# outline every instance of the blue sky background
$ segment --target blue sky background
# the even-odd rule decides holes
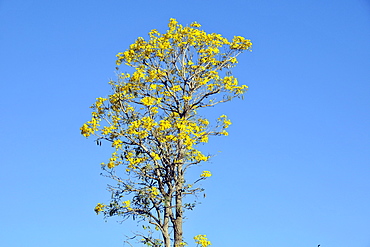
[[[121,246],[135,224],[129,222],[119,225],[114,217],[106,222],[92,210],[97,202],[107,202],[110,195],[105,189],[110,181],[100,176],[100,164],[108,159],[110,153],[109,144],[99,147],[79,134],[79,127],[90,118],[90,106],[96,98],[109,94],[108,79],[114,78],[115,54],[123,51],[139,36],[145,37],[151,29],[166,30],[169,18],[174,18],[185,25],[197,20],[205,31],[220,33],[229,39],[238,34],[254,41],[253,51],[241,55],[234,73],[241,83],[249,85],[250,89],[243,100],[237,100],[212,109],[208,116],[228,115],[233,123],[228,137],[213,138],[204,149],[218,154],[212,161],[193,171],[211,170],[214,176],[203,183],[208,197],[189,215],[184,228],[190,246],[194,246],[192,236],[205,233],[215,246],[294,247],[370,247],[370,2],[366,0],[293,0],[229,1],[207,0],[169,1],[159,0],[55,1],[37,0],[33,1],[1,0],[0,5],[0,71],[1,143],[0,154],[2,166],[0,174],[0,246],[8,247]]]

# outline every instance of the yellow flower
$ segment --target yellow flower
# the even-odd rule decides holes
[[[228,136],[228,132],[225,130],[224,130],[220,132],[221,135]]]
[[[132,208],[130,206],[131,202],[130,204],[130,200],[126,200],[128,201],[124,201],[122,202],[123,206],[124,207],[128,209],[128,210],[132,210]]]
[[[150,110],[151,113],[156,114],[158,113],[158,107],[151,107]]]
[[[212,244],[211,243],[211,242],[207,240],[207,239],[206,235],[198,235],[194,237],[195,242],[202,247],[206,247]]]
[[[119,139],[115,140],[114,140],[112,144],[112,147],[116,147],[116,149],[118,149],[122,147],[122,141]]]
[[[160,160],[160,159],[159,155],[153,152],[151,152],[151,155],[154,160]]]
[[[207,143],[208,141],[208,135],[203,135],[200,140],[200,142]]]
[[[228,118],[227,120],[227,116],[225,115],[223,115],[219,117],[218,120],[219,121],[221,122],[221,120],[224,126],[224,128],[227,128],[232,124],[230,120]],[[222,132],[221,134],[223,134]]]
[[[168,135],[165,137],[167,141],[177,141],[178,139],[176,136],[172,135]]]
[[[203,171],[201,175],[200,176],[205,178],[213,176],[212,175],[210,171]]]
[[[155,197],[155,196],[159,195],[159,192],[157,188],[155,187],[151,187],[150,190],[151,195]]]
[[[149,106],[156,104],[157,100],[155,98],[151,97],[143,97],[145,98],[141,99],[141,101],[144,105]]]
[[[245,37],[238,36],[234,36],[233,41],[230,46],[231,49],[235,49],[246,50],[252,46],[252,45],[251,41],[244,38]]]
[[[90,127],[86,124],[82,124],[84,125],[79,129],[81,130],[81,134],[86,137],[88,137],[95,132],[93,131],[92,131]]]
[[[178,91],[182,90],[180,89],[182,88],[178,85],[176,85],[172,87],[171,90],[175,92]]]
[[[115,167],[115,163],[112,161],[110,161],[107,165],[109,169],[114,168]]]
[[[142,126],[146,129],[150,131],[153,127],[157,125],[157,123],[150,117],[145,117],[143,118],[142,119]]]
[[[230,124],[231,125],[232,124],[230,120],[226,119],[225,118],[223,123],[224,123],[225,128],[228,128]]]
[[[100,203],[98,203],[94,209],[94,211],[98,214],[102,211],[104,210],[105,205]]]
[[[188,101],[192,99],[192,97],[190,96],[183,96],[183,99],[186,101]]]
[[[201,27],[201,25],[199,23],[195,22],[194,22],[189,25],[192,27]]]
[[[177,244],[176,247],[181,247],[189,245],[185,242],[181,242]]]
[[[170,122],[171,121],[165,120],[161,120],[159,126],[158,130],[163,131],[163,130],[171,128],[172,126]]]
[[[230,60],[231,63],[237,63],[238,62],[236,58],[237,57],[232,57]]]

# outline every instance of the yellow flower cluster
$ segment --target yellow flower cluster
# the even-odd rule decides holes
[[[185,242],[181,242],[181,243],[176,244],[176,247],[181,247],[189,245]]]
[[[194,22],[189,25],[192,27],[201,27],[201,25],[199,23],[195,22]]]
[[[136,169],[138,166],[139,165],[147,160],[147,158],[145,157],[138,157],[132,152],[127,152],[126,156],[125,157],[128,162],[128,165],[127,165],[129,169]]]
[[[193,150],[192,155],[193,153],[192,159],[193,159],[199,162],[204,161],[206,161],[211,157],[207,156],[206,156],[203,154],[198,150]]]
[[[149,190],[149,192],[152,198],[153,197],[157,197],[155,196],[159,195],[159,190],[155,187],[151,187]]]
[[[208,120],[202,119],[198,119],[197,123],[192,121],[181,119],[175,124],[176,128],[180,131],[177,137],[178,139],[183,140],[184,144],[186,145],[188,149],[192,149],[193,145],[197,142],[207,142],[208,140],[208,135],[206,129],[209,123]]]
[[[232,43],[230,44],[230,48],[232,49],[236,49],[245,50],[251,47],[252,45],[251,41],[244,38],[245,37],[238,36],[234,36]]]
[[[119,139],[115,140],[114,140],[112,144],[112,147],[115,147],[116,149],[117,150],[121,148],[122,147],[122,143],[124,143]]]
[[[113,152],[108,164],[107,163],[107,167],[110,169],[113,168],[121,163],[121,162],[118,161],[117,163],[118,156],[116,152]]]
[[[172,127],[171,122],[167,120],[160,120],[160,122],[158,130],[161,131],[168,129]]]
[[[223,128],[227,128],[232,124],[230,120],[228,119],[226,115],[221,115],[218,120],[218,121],[222,122],[223,126]]]
[[[141,119],[131,122],[130,126],[127,129],[126,133],[130,135],[135,135],[139,138],[142,139],[148,136],[150,131],[157,125],[158,125],[153,118],[146,116],[148,117],[144,117]]]
[[[122,203],[124,208],[127,208],[128,210],[132,210],[131,205],[131,201],[129,200],[124,201]]]
[[[141,99],[141,102],[146,106],[151,106],[159,103],[160,101],[160,99],[157,99],[153,97],[143,97],[145,98]]]
[[[160,156],[157,154],[153,152],[152,151],[151,156],[153,159],[154,160],[160,160]]]
[[[200,176],[205,178],[213,176],[212,175],[210,171],[203,171],[201,175]]]
[[[212,242],[208,241],[208,240],[206,236],[207,235],[198,235],[194,237],[195,242],[197,243],[199,247],[206,247],[212,244],[210,243]]]
[[[102,211],[105,209],[103,208],[107,206],[106,205],[99,203],[95,206],[94,211],[98,214]]]
[[[94,117],[91,120],[84,124],[83,125],[80,129],[81,130],[81,134],[85,136],[85,137],[89,137],[91,134],[95,134],[96,133],[94,132],[99,130],[100,123],[101,119]]]

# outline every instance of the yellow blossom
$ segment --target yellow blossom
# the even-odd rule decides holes
[[[95,206],[94,211],[98,214],[102,211],[104,210],[105,205],[100,203],[99,203]]]
[[[91,129],[87,124],[83,124],[83,126],[79,129],[81,130],[81,134],[85,136],[85,137],[89,137],[90,135],[94,133]]]
[[[178,91],[182,90],[180,89],[182,88],[178,85],[176,85],[172,87],[171,90],[175,92]]]
[[[189,25],[192,27],[201,27],[201,25],[199,23],[195,22],[194,22]]]
[[[116,147],[114,148],[118,149],[122,147],[122,141],[119,139],[115,140],[114,140],[112,144],[112,147]]]
[[[124,207],[128,209],[128,210],[132,210],[131,206],[130,208],[131,203],[130,200],[127,200],[122,202],[123,206]]]
[[[151,156],[154,160],[160,160],[160,159],[159,155],[153,152],[152,151]]]
[[[165,120],[161,120],[159,126],[159,128],[158,129],[162,131],[166,129],[168,129],[172,127],[171,123],[169,122],[171,121]]]
[[[151,97],[144,97],[144,98],[140,100],[144,105],[149,106],[153,105],[157,103],[157,100],[155,98]]]
[[[151,195],[154,197],[158,195],[159,195],[159,190],[155,187],[151,187],[150,190]]]
[[[207,240],[207,239],[206,235],[198,235],[194,237],[195,242],[199,245],[198,246],[202,247],[206,247],[212,244],[211,243],[211,242]]]
[[[213,176],[212,175],[210,171],[203,171],[201,175],[200,176],[205,178]]]
[[[183,99],[187,101],[191,100],[193,98],[190,96],[183,96]]]
[[[224,130],[220,132],[221,135],[228,136],[228,132],[225,130]]]
[[[200,142],[207,143],[208,141],[208,135],[205,135],[201,136]]]

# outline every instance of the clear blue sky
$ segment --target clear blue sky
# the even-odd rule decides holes
[[[114,217],[106,222],[92,211],[97,202],[106,202],[110,197],[104,186],[111,181],[100,176],[100,163],[107,160],[110,150],[107,145],[99,147],[79,134],[79,128],[90,116],[90,106],[96,98],[109,94],[108,80],[114,77],[115,54],[124,50],[139,36],[145,36],[152,28],[164,32],[169,18],[176,18],[181,24],[200,23],[205,31],[220,33],[229,39],[236,35],[244,36],[254,41],[253,52],[243,54],[234,72],[239,81],[251,87],[245,98],[213,109],[211,115],[227,114],[233,122],[228,137],[213,138],[205,148],[219,155],[199,169],[211,170],[214,176],[203,183],[208,197],[189,215],[184,229],[190,246],[194,246],[191,237],[197,234],[207,234],[215,247],[315,247],[319,244],[323,247],[370,247],[370,2],[366,0],[292,0],[230,1],[208,0],[169,1],[159,0],[55,1],[37,0],[33,1],[1,0],[0,5],[0,86],[1,128],[0,149],[1,164],[0,181],[0,247],[81,247],[122,246],[125,233],[129,236],[133,223],[116,224]]]

